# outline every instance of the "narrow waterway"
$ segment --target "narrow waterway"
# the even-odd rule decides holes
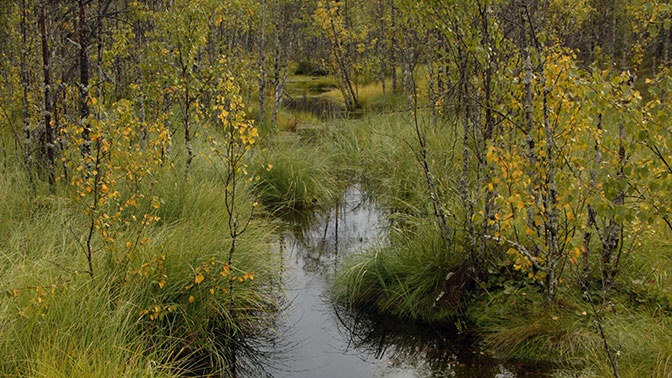
[[[358,186],[352,186],[345,193],[339,206],[324,214],[290,228],[282,234],[276,248],[283,258],[284,268],[283,283],[288,303],[279,326],[278,347],[268,372],[275,378],[302,378],[383,377],[394,378],[419,377],[489,377],[504,378],[545,376],[540,372],[536,372],[513,365],[506,365],[493,360],[472,349],[453,335],[445,335],[438,331],[414,328],[395,321],[376,321],[361,318],[332,304],[329,295],[330,283],[339,264],[346,256],[377,245],[385,245],[387,228],[385,212],[372,201],[366,199]]]

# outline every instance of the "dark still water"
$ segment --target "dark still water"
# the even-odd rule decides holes
[[[470,342],[433,330],[412,328],[396,320],[376,320],[360,318],[331,303],[328,291],[336,268],[344,256],[359,252],[369,247],[386,243],[387,220],[384,211],[366,199],[357,186],[352,186],[345,193],[340,205],[327,214],[318,216],[307,225],[283,233],[276,247],[283,259],[285,269],[283,285],[288,303],[279,326],[277,346],[267,372],[275,378],[319,378],[366,377],[408,378],[415,377],[493,377],[502,378],[525,377],[544,377],[544,373],[525,370],[514,365],[506,365],[483,356],[480,352],[469,347]]]

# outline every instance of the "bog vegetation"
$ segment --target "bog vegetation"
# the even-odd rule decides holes
[[[342,267],[334,286],[334,300],[369,314],[475,333],[481,349],[499,358],[553,364],[559,374],[578,372],[587,376],[662,377],[672,376],[672,131],[670,121],[672,5],[662,1],[567,0],[377,1],[302,0],[46,1],[0,1],[0,272],[1,376],[172,376],[193,375],[256,376],[255,345],[272,336],[274,317],[281,313],[280,262],[268,246],[278,217],[329,208],[355,179],[390,211],[390,244],[355,256]]]

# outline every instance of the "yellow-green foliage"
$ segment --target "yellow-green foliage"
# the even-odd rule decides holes
[[[198,367],[213,373],[226,368],[230,350],[244,339],[267,329],[275,307],[274,298],[269,292],[268,279],[276,273],[267,240],[271,228],[263,221],[252,221],[244,234],[238,234],[236,253],[230,260],[231,239],[229,213],[225,204],[226,183],[219,177],[227,167],[217,160],[194,166],[190,180],[184,181],[182,172],[163,160],[165,142],[161,142],[162,128],[152,128],[134,118],[131,103],[122,102],[115,105],[106,116],[92,123],[90,154],[82,154],[81,146],[75,143],[82,130],[73,129],[64,139],[72,144],[64,155],[69,175],[52,189],[38,182],[32,185],[22,167],[13,166],[0,174],[0,197],[4,205],[0,212],[0,323],[4,332],[0,342],[0,375],[54,377],[174,376],[193,368],[196,362],[211,361]],[[253,144],[256,131],[247,124],[234,128],[236,145],[244,152]],[[251,214],[254,202],[244,185],[238,185],[236,203],[237,214]],[[86,240],[90,240],[95,277],[91,278],[87,260]],[[144,145],[141,133],[144,126],[148,139]],[[197,143],[201,151],[214,146]],[[229,331],[234,331],[238,338],[232,341]],[[237,168],[243,171],[244,160]]]
[[[127,232],[129,228],[139,231],[159,219],[152,213],[161,205],[159,199],[151,194],[155,178],[164,165],[163,156],[170,143],[170,131],[160,122],[143,122],[137,118],[135,108],[137,104],[124,100],[105,107],[94,98],[92,102],[96,113],[100,114],[99,119],[89,118],[87,127],[88,139],[80,137],[85,130],[85,125],[70,125],[63,129],[61,139],[66,147],[62,159],[67,170],[63,177],[67,179],[72,191],[70,200],[74,207],[89,219],[84,230],[75,231],[89,239],[87,248],[93,233],[98,233],[110,253],[116,243],[129,249],[147,241],[139,236],[138,232]],[[96,275],[91,266],[90,275]],[[135,223],[142,227],[132,227]],[[109,256],[114,259],[121,256]]]

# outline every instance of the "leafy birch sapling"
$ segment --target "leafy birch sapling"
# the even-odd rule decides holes
[[[251,120],[247,120],[247,115],[240,91],[240,87],[235,83],[233,76],[225,75],[218,84],[214,108],[223,137],[221,143],[211,138],[213,155],[223,163],[224,171],[219,172],[224,184],[224,198],[228,220],[228,228],[230,239],[230,245],[227,260],[225,267],[228,277],[228,271],[236,271],[234,258],[239,238],[247,229],[252,219],[256,202],[247,213],[239,201],[244,200],[244,192],[240,191],[242,185],[248,185],[253,179],[247,177],[247,165],[245,161],[246,155],[255,144],[259,136],[258,131]],[[236,328],[231,328],[228,336],[230,360],[229,365],[230,372],[233,377],[237,377],[237,348],[242,336],[238,334]],[[237,314],[235,303],[235,290],[236,277],[241,284],[244,280],[255,278],[250,272],[237,276],[233,275],[229,280],[229,316],[235,321]]]
[[[99,103],[95,97],[90,100],[102,118],[88,120],[88,139],[80,138],[85,127],[82,123],[67,125],[62,136],[67,147],[63,159],[71,173],[68,182],[73,190],[73,201],[81,208],[87,219],[87,229],[79,240],[85,253],[88,266],[86,273],[94,278],[97,246],[94,238],[99,237],[111,260],[124,261],[130,256],[125,253],[113,257],[113,251],[130,250],[149,241],[141,237],[143,229],[160,219],[152,213],[160,206],[160,200],[151,194],[155,174],[162,166],[162,152],[170,142],[170,132],[159,123],[138,122],[133,102],[125,100],[112,104],[109,109]],[[82,144],[90,144],[91,149],[89,154],[82,154]],[[142,148],[141,143],[143,139],[147,140]]]

